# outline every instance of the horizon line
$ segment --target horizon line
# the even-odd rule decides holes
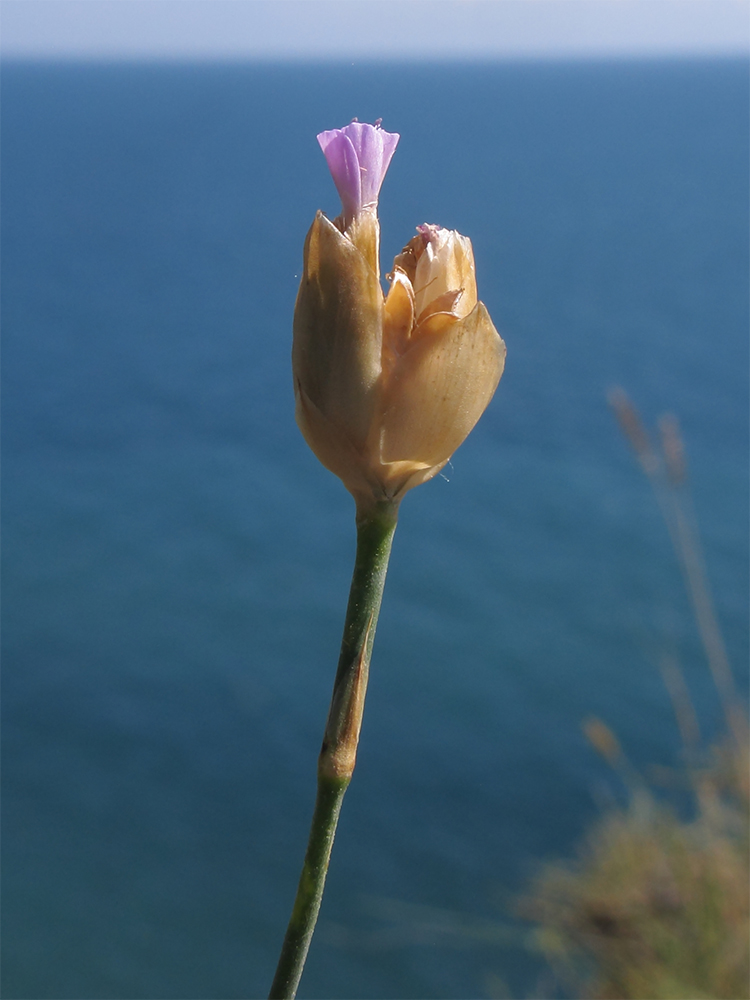
[[[316,66],[335,65],[340,66],[405,64],[431,65],[442,64],[490,64],[542,62],[547,63],[578,62],[714,61],[750,61],[750,51],[720,49],[604,51],[587,50],[559,52],[534,52],[487,54],[399,54],[381,55],[370,53],[359,56],[333,54],[317,55],[306,53],[227,53],[185,52],[141,53],[127,52],[119,53],[83,52],[58,53],[42,52],[38,53],[24,52],[3,53],[0,48],[0,65],[10,63],[79,63],[102,64],[128,63],[195,64],[291,64]]]

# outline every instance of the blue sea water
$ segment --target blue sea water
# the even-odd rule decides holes
[[[608,798],[623,801],[623,789],[580,734],[581,719],[597,714],[615,730],[635,767],[679,762],[680,739],[657,663],[664,651],[679,655],[707,741],[721,732],[721,716],[674,556],[655,503],[606,406],[607,387],[623,384],[650,421],[667,409],[681,418],[711,583],[739,685],[747,692],[748,92],[745,60],[450,66],[254,66],[6,64],[2,74],[4,414],[4,996],[11,998],[241,998],[266,996],[294,892],[314,797],[315,762],[328,702],[353,556],[353,506],[343,487],[310,455],[294,423],[289,360],[292,312],[305,234],[317,207],[334,216],[338,202],[314,134],[359,116],[403,135],[382,193],[383,268],[424,220],[460,230],[474,240],[480,292],[509,347],[506,373],[491,407],[443,476],[404,500],[376,645],[359,763],[345,803],[320,923],[299,995],[314,998],[459,998],[555,990],[509,903],[542,861],[570,851]]]

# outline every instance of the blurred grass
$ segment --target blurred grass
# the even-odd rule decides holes
[[[611,1000],[698,1000],[704,998],[741,999],[750,996],[750,868],[748,862],[747,744],[720,747],[712,766],[702,770],[696,784],[697,816],[684,822],[643,787],[633,791],[628,809],[607,814],[590,833],[576,862],[551,864],[543,869],[521,905],[521,914],[536,922],[535,941],[561,980],[581,996]]]
[[[619,388],[609,398],[617,419],[655,493],[681,567],[712,677],[724,710],[726,734],[720,745],[701,751],[697,719],[679,664],[666,659],[661,668],[682,735],[687,766],[684,776],[692,790],[693,806],[690,819],[680,818],[651,791],[629,763],[614,733],[599,719],[589,719],[582,727],[591,744],[620,774],[630,791],[628,807],[608,812],[590,832],[574,861],[545,865],[519,903],[519,915],[534,922],[533,942],[547,959],[559,980],[576,996],[601,1000],[702,1000],[715,997],[736,1000],[750,997],[750,765],[747,716],[736,689],[707,580],[689,493],[685,451],[676,419],[668,415],[660,420],[660,448],[655,447],[635,408]]]

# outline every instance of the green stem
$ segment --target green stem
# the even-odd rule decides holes
[[[317,795],[308,844],[293,909],[268,1000],[291,1000],[295,997],[319,912],[334,837],[343,799],[354,769],[372,648],[387,570],[392,540],[397,521],[398,503],[386,501],[357,506],[357,549],[337,672],[318,765]]]

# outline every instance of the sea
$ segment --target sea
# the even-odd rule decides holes
[[[341,483],[317,462],[296,428],[290,362],[292,316],[305,236],[318,208],[333,218],[339,202],[315,135],[359,117],[402,135],[381,194],[382,271],[424,221],[457,230],[473,240],[480,295],[508,345],[506,372],[488,411],[441,476],[411,492],[403,503],[375,648],[357,771],[344,804],[320,919],[299,996],[329,1000],[563,996],[516,902],[543,863],[571,856],[602,813],[628,803],[622,779],[586,742],[581,723],[595,716],[609,726],[642,780],[684,764],[683,743],[661,669],[665,659],[680,666],[707,746],[722,737],[724,722],[683,580],[658,503],[607,403],[609,389],[622,385],[651,430],[664,412],[679,419],[703,558],[740,696],[748,691],[748,63],[745,59],[400,64],[5,63],[2,69],[2,275],[4,450],[3,995],[10,1000],[225,1000],[266,996],[295,892],[314,798],[316,761],[332,684],[354,551],[354,505]]]

